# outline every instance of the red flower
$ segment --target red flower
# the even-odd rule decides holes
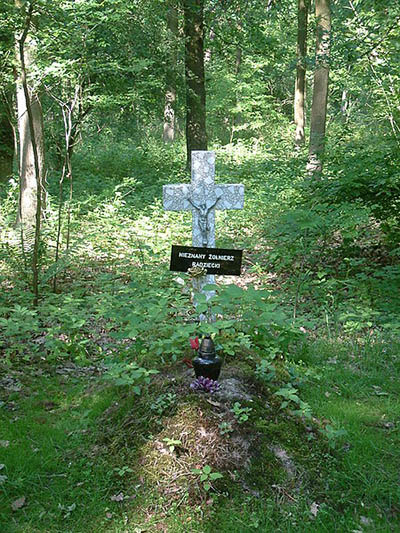
[[[191,348],[194,350],[198,350],[199,348],[199,338],[197,337],[193,338],[195,339],[190,338],[189,340]]]

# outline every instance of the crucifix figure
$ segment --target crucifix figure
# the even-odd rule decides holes
[[[191,184],[164,185],[163,190],[163,208],[171,211],[192,210],[192,246],[215,248],[215,209],[221,210],[230,209],[242,209],[244,204],[244,184],[215,184],[214,178],[215,174],[215,153],[210,151],[192,151],[192,161]]]
[[[201,234],[202,240],[202,246],[207,248],[209,227],[208,220],[208,215],[212,208],[214,208],[220,199],[219,195],[214,202],[209,205],[205,202],[199,205],[192,201],[190,197],[187,198],[190,204],[197,210],[198,214],[198,224],[199,230]]]

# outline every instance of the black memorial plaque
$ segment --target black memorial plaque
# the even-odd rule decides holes
[[[214,248],[183,246],[172,245],[170,268],[171,271],[185,272],[192,267],[206,268],[207,274],[228,275],[235,275],[240,276],[241,272],[242,250],[238,250]]]

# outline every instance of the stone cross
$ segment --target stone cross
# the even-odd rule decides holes
[[[244,205],[244,184],[215,184],[215,153],[211,151],[192,151],[191,158],[191,184],[176,184],[163,186],[163,209],[173,211],[192,210],[192,245],[196,247],[206,247],[211,248],[215,247],[215,209],[221,210],[230,209],[242,209]],[[215,282],[213,275],[208,275],[198,279],[195,284],[198,291],[202,291],[202,287]],[[215,293],[206,292],[207,299]],[[204,316],[200,314],[200,320],[204,320]]]
[[[215,174],[215,153],[210,151],[193,151],[191,159],[192,163],[191,184],[184,184],[164,185],[163,190],[163,203],[164,209],[173,211],[192,210],[192,246],[215,248],[215,209],[221,210],[232,209],[242,209],[244,204],[244,184],[215,184],[214,178]]]

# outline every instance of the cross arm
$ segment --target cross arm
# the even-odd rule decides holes
[[[192,206],[187,198],[191,195],[191,184],[170,184],[163,186],[163,206],[165,210],[177,211],[186,210],[192,210]]]
[[[216,196],[220,198],[216,204],[215,209],[219,210],[232,209],[243,209],[244,205],[244,184],[216,184],[215,189]]]

